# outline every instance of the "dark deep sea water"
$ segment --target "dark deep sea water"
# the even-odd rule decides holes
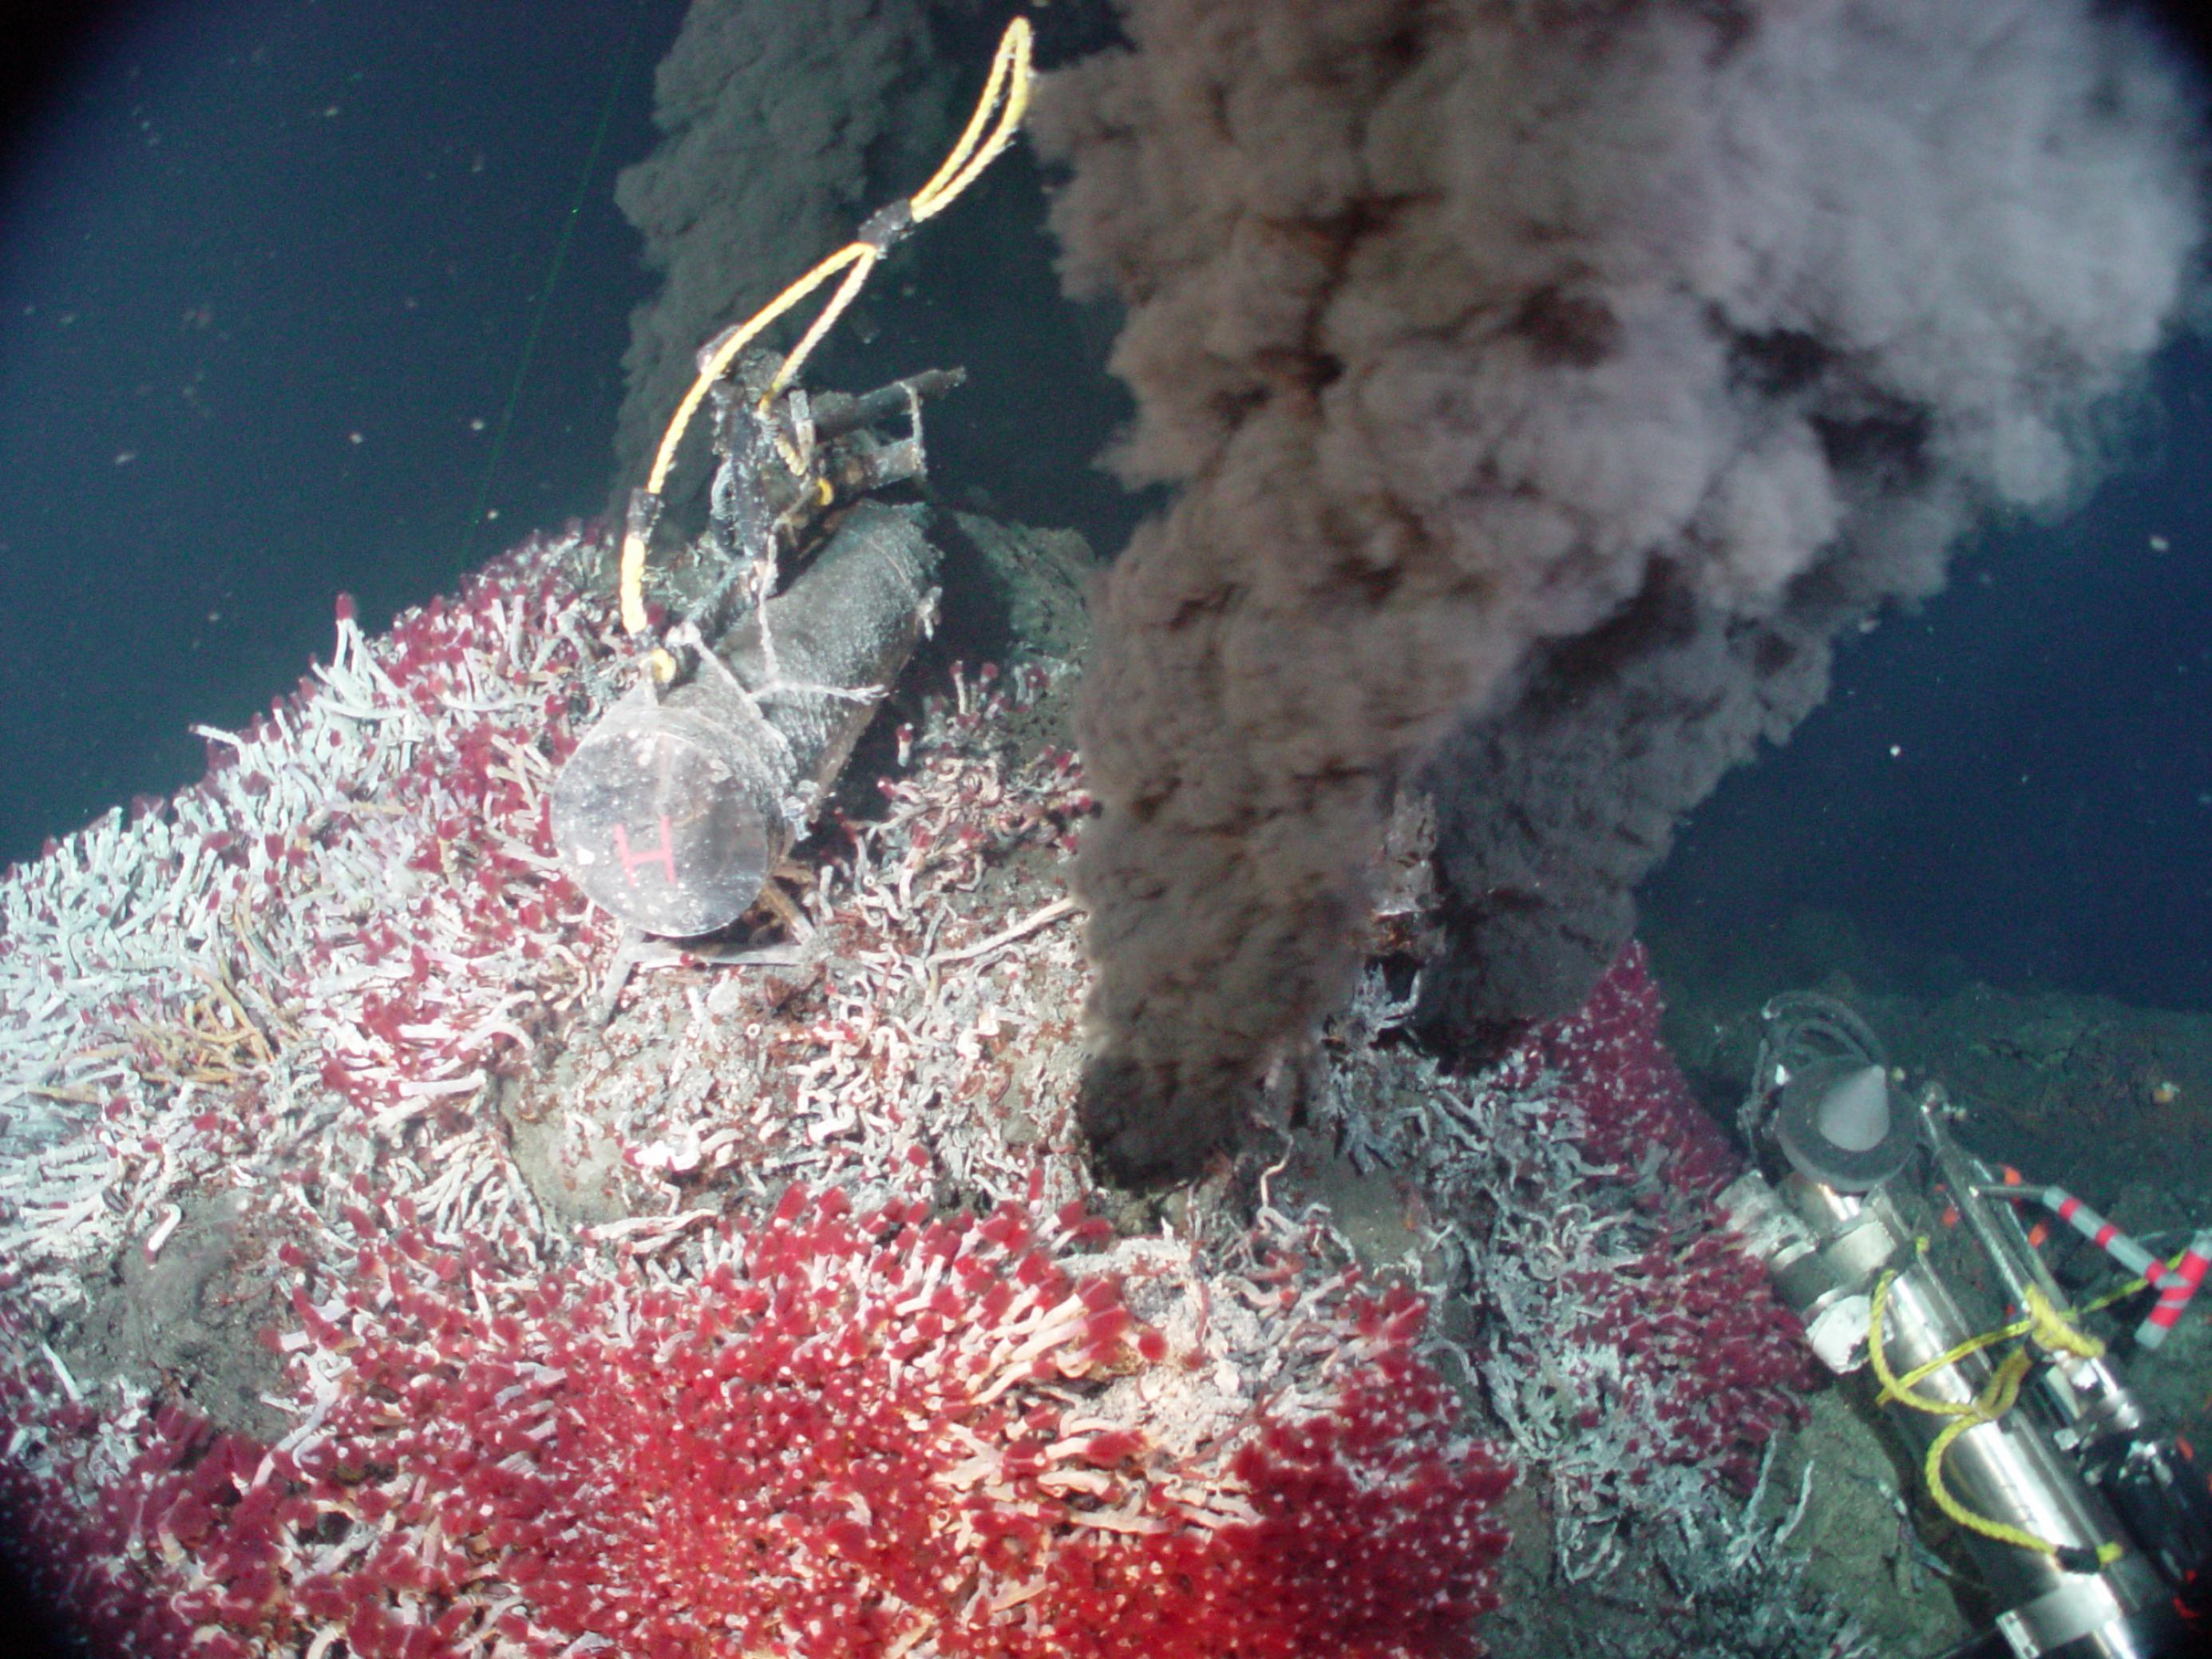
[[[199,775],[204,747],[188,726],[242,725],[328,651],[335,595],[354,593],[372,632],[525,533],[605,509],[629,314],[656,283],[612,199],[614,173],[653,148],[652,76],[684,16],[683,0],[486,0],[394,7],[289,0],[150,0],[106,9],[61,52],[40,105],[18,114],[0,187],[0,861],[21,858],[137,792],[167,793]],[[824,384],[866,385],[937,363],[968,366],[970,386],[931,422],[935,476],[957,497],[983,479],[1000,509],[1118,544],[1135,515],[1133,502],[1089,463],[1127,403],[1097,370],[1112,325],[1075,316],[1058,299],[1036,167],[1018,149],[951,214],[889,263],[815,365]],[[795,276],[829,248],[763,248],[763,259]],[[945,50],[984,60],[996,26]]]
[[[186,725],[243,723],[328,648],[334,596],[350,590],[374,628],[530,529],[602,509],[628,313],[652,282],[611,198],[613,171],[650,147],[650,74],[682,17],[681,0],[547,6],[520,0],[388,6],[260,0],[184,0],[108,9],[58,64],[42,109],[13,125],[0,210],[0,859],[18,857],[137,791],[167,791],[198,775],[202,748]]]
[[[2114,472],[2081,507],[2054,523],[1999,528],[1960,551],[1943,594],[1841,646],[1833,694],[1783,748],[1732,775],[1692,818],[1645,898],[1656,923],[1754,950],[1805,909],[1842,913],[1893,974],[1918,963],[1998,986],[2097,991],[2153,1006],[2212,1009],[2212,349],[2200,337],[2172,344],[2156,362],[2153,407],[2129,422]]]

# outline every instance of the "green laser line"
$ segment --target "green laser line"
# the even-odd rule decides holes
[[[608,87],[593,137],[532,315],[514,380],[495,428],[489,455],[462,539],[464,562],[472,562],[474,538],[483,525],[492,485],[572,240],[585,197],[599,157],[627,70],[643,30],[648,0],[637,0],[634,21]]]

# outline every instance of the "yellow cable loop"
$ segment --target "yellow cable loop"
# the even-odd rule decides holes
[[[911,205],[916,221],[932,216],[964,190],[1007,145],[1025,114],[1032,88],[1030,27],[1025,19],[1017,18],[1010,24],[997,49],[986,86],[965,131],[937,173],[913,196]],[[1003,98],[1005,106],[989,140],[977,150],[977,139],[992,108]]]
[[[1998,1420],[2015,1403],[2020,1388],[2033,1362],[2025,1347],[2013,1350],[1998,1366],[1983,1391],[1973,1401],[1954,1409],[1960,1413],[1931,1442],[1923,1462],[1923,1474],[1930,1494],[1941,1510],[1958,1525],[1996,1540],[2048,1555],[2057,1554],[2058,1545],[2022,1528],[1985,1516],[1961,1504],[1949,1491],[1943,1477],[1943,1462],[1952,1443],[1967,1431]]]
[[[916,225],[938,214],[963,191],[1006,149],[1025,115],[1032,86],[1030,25],[1018,16],[1010,24],[999,46],[985,87],[965,130],[935,174],[908,201],[908,222]],[[778,369],[763,398],[763,406],[788,386],[806,359],[857,293],[884,250],[878,244],[864,240],[851,246],[862,251],[855,268]],[[994,107],[999,118],[988,140],[978,140]]]
[[[1912,1392],[1911,1384],[1953,1361],[1953,1356],[1945,1356],[1917,1368],[1899,1378],[1891,1368],[1882,1340],[1884,1316],[1890,1291],[1899,1273],[1889,1268],[1877,1280],[1869,1308],[1869,1353],[1870,1365],[1881,1386],[1875,1404],[1880,1405],[1893,1401],[1930,1414],[1952,1414],[1969,1408]],[[1977,1339],[1953,1352],[1956,1357],[1986,1343],[1987,1339]],[[1920,1240],[1917,1248],[1924,1254],[1927,1242]]]
[[[739,327],[724,336],[678,405],[662,438],[644,489],[653,498],[660,495],[683,434],[712,385],[724,375],[742,349],[833,275],[854,268],[777,370],[763,400],[764,405],[790,385],[807,357],[854,299],[892,239],[904,231],[894,228],[881,242],[862,237],[824,258]],[[968,187],[1010,143],[1028,109],[1032,84],[1030,28],[1026,18],[1012,21],[998,47],[986,86],[964,132],[933,176],[904,205],[908,226],[932,217]],[[646,536],[634,526],[626,531],[621,555],[619,589],[622,624],[633,635],[643,631],[648,620],[643,598]],[[654,653],[655,677],[665,679],[674,666],[663,653]],[[988,138],[981,137],[995,110],[998,118]]]
[[[1869,1360],[1882,1388],[1876,1403],[1895,1401],[1919,1412],[1954,1418],[1932,1440],[1923,1461],[1923,1478],[1935,1504],[1954,1523],[1990,1539],[2045,1555],[2059,1556],[2062,1547],[2052,1540],[1970,1510],[1950,1492],[1943,1475],[1944,1461],[1952,1444],[1971,1429],[1999,1420],[2012,1407],[2033,1362],[2030,1351],[2023,1346],[2007,1354],[1977,1398],[1965,1403],[1942,1401],[1915,1392],[1911,1385],[1972,1353],[2016,1335],[2029,1334],[2047,1347],[2094,1358],[2103,1352],[2103,1344],[2073,1328],[2038,1285],[2027,1287],[2027,1317],[1971,1339],[1899,1376],[1893,1371],[1882,1346],[1883,1316],[1897,1271],[1892,1268],[1879,1279],[1869,1306]],[[2108,1565],[2122,1553],[2119,1544],[2108,1540],[2094,1553],[2100,1565]]]

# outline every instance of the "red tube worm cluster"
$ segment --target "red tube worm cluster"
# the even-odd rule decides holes
[[[1662,1002],[1644,945],[1632,941],[1599,982],[1581,1011],[1540,1028],[1534,1037],[1540,1059],[1581,1112],[1586,1152],[1608,1166],[1626,1172],[1647,1167],[1656,1152],[1658,1171],[1672,1188],[1710,1198],[1739,1172],[1739,1161],[1720,1127],[1697,1102],[1661,1035]]]
[[[1595,1180],[1628,1195],[1651,1219],[1642,1249],[1570,1269],[1562,1276],[1561,1335],[1567,1343],[1602,1343],[1619,1353],[1618,1376],[1601,1408],[1633,1425],[1632,1450],[1653,1462],[1708,1468],[1747,1487],[1764,1443],[1778,1426],[1802,1420],[1804,1395],[1818,1375],[1797,1320],[1775,1298],[1763,1267],[1736,1245],[1711,1198],[1738,1170],[1738,1160],[1718,1127],[1698,1103],[1660,1034],[1662,1004],[1643,946],[1632,943],[1577,1013],[1539,1030],[1529,1048],[1578,1122],[1581,1152],[1601,1172]]]
[[[275,1450],[206,1433],[172,1410],[142,1423],[133,1465],[90,1504],[111,1570],[99,1597],[104,1629],[135,1652],[220,1658],[346,1647],[358,1659],[605,1651],[659,1659],[711,1650],[831,1659],[889,1654],[1234,1659],[1467,1654],[1502,1540],[1483,1514],[1508,1477],[1451,1431],[1456,1401],[1415,1353],[1425,1309],[1411,1294],[1314,1286],[1287,1264],[1243,1297],[1281,1310],[1275,1341],[1315,1355],[1195,1451],[1141,1406],[1213,1358],[1136,1318],[1102,1228],[1072,1209],[1043,1222],[1011,1203],[985,1218],[935,1217],[918,1203],[858,1217],[838,1194],[792,1190],[764,1224],[721,1230],[688,1284],[641,1267],[533,1277],[477,1244],[449,1253],[410,1233],[365,1250],[356,1279],[325,1304],[298,1304],[312,1345],[296,1361],[324,1402],[313,1423]]]
[[[399,617],[389,636],[372,647],[355,638],[342,605],[338,665],[356,683],[341,689],[368,720],[419,720],[425,734],[371,796],[356,796],[325,821],[321,897],[330,898],[329,866],[352,863],[379,876],[379,903],[364,917],[313,916],[287,988],[322,1047],[321,1080],[391,1125],[475,1089],[531,1045],[526,1011],[544,1000],[544,981],[570,981],[577,948],[588,949],[602,926],[555,860],[545,808],[553,770],[574,745],[582,704],[570,696],[569,678],[605,642],[586,640],[562,560],[526,545],[468,578],[455,604],[437,600]],[[547,960],[557,940],[566,962]]]
[[[57,1607],[102,1650],[149,1659],[683,1653],[1235,1656],[1466,1654],[1500,1540],[1484,1516],[1506,1476],[1454,1428],[1454,1396],[1419,1358],[1421,1304],[1288,1256],[1223,1262],[1175,1237],[1110,1240],[1062,1201],[1089,1191],[1064,1090],[1083,969],[1055,868],[1088,807],[1072,757],[1015,752],[1002,732],[1049,683],[1039,668],[957,675],[883,811],[802,894],[820,965],[787,976],[712,975],[684,957],[639,974],[608,1039],[582,1035],[574,1012],[611,939],[550,860],[543,807],[552,772],[605,686],[609,629],[569,585],[577,542],[528,544],[374,641],[341,605],[334,660],[249,731],[212,734],[209,777],[173,801],[104,820],[0,883],[0,1069],[30,1084],[0,1156],[0,1499]],[[154,1375],[70,1375],[44,1342],[119,1251],[222,1260],[210,1294],[292,1293],[267,1335],[289,1378],[263,1397],[293,1425],[264,1441],[214,1428]],[[495,1077],[513,1071],[530,1103],[613,1139],[632,1211],[597,1226],[547,1215],[518,1163]],[[936,1215],[920,1197],[934,1182],[976,1197],[988,1216]],[[546,1062],[568,1047],[557,1100]]]

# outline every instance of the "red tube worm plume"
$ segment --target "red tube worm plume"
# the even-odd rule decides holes
[[[1638,1258],[1563,1276],[1568,1302],[1556,1328],[1559,1339],[1618,1347],[1621,1356],[1615,1411],[1645,1426],[1644,1454],[1654,1461],[1705,1467],[1747,1487],[1761,1448],[1776,1427],[1803,1420],[1804,1398],[1819,1376],[1798,1320],[1776,1299],[1764,1268],[1741,1249],[1711,1200],[1740,1167],[1725,1136],[1698,1103],[1661,1035],[1662,1001],[1642,945],[1630,945],[1576,1015],[1540,1027],[1530,1048],[1581,1115],[1584,1152],[1619,1182],[1637,1182],[1657,1235]],[[1638,1181],[1639,1170],[1657,1175],[1658,1183]]]
[[[0,1311],[0,1552],[37,1607],[94,1654],[128,1659],[230,1659],[243,1650],[218,1630],[209,1644],[196,1644],[193,1632],[218,1577],[240,1585],[240,1611],[252,1615],[275,1581],[254,1572],[269,1555],[275,1493],[266,1489],[252,1505],[240,1503],[240,1481],[254,1474],[266,1449],[239,1437],[222,1435],[174,1407],[155,1413],[127,1398],[121,1409],[104,1413],[46,1357],[27,1310],[12,1305]],[[12,1607],[19,1621],[30,1609]]]
[[[1450,1417],[1447,1389],[1401,1346],[1394,1346],[1374,1376],[1340,1394],[1331,1414],[1294,1425],[1273,1422],[1230,1459],[1227,1484],[1241,1487],[1257,1519],[1204,1534],[1192,1530],[1103,1548],[1077,1539],[1060,1547],[1048,1571],[1042,1645],[1018,1650],[1051,1655],[1278,1656],[1480,1654],[1468,1621],[1497,1603],[1489,1589],[1489,1565],[1507,1541],[1480,1514],[1510,1480],[1496,1464],[1452,1458],[1432,1431]],[[1407,1303],[1364,1304],[1359,1317],[1373,1321]]]
[[[167,1587],[149,1583],[143,1573],[117,1567],[117,1553],[128,1534],[104,1516],[88,1518],[75,1506],[70,1487],[34,1474],[21,1463],[0,1461],[0,1556],[33,1606],[10,1607],[18,1628],[33,1607],[57,1629],[70,1631],[91,1653],[184,1658],[192,1651],[191,1625],[171,1607]],[[22,1425],[9,1421],[4,1431],[11,1436]]]
[[[1588,1127],[1586,1151],[1623,1171],[1633,1171],[1652,1156],[1670,1188],[1710,1198],[1738,1173],[1738,1161],[1723,1133],[1697,1101],[1660,1032],[1663,1006],[1644,945],[1633,941],[1625,948],[1578,1012],[1541,1026],[1535,1034],[1543,1060],[1556,1074],[1560,1086],[1582,1109]]]
[[[1411,1293],[1297,1283],[1296,1269],[1247,1291],[1282,1316],[1270,1347],[1290,1359],[1257,1406],[1231,1393],[1218,1430],[1193,1435],[1169,1406],[1216,1366],[1135,1317],[1117,1278],[1060,1264],[1105,1241],[1073,1208],[1044,1223],[1009,1204],[987,1218],[934,1218],[918,1203],[856,1218],[836,1191],[814,1199],[794,1189],[767,1223],[711,1240],[698,1283],[673,1288],[651,1267],[510,1273],[483,1247],[445,1255],[415,1237],[371,1248],[349,1293],[301,1314],[313,1345],[301,1360],[319,1400],[313,1425],[273,1454],[223,1441],[132,1487],[115,1547],[197,1627],[196,1655],[324,1651],[342,1638],[354,1659],[601,1651],[650,1659],[715,1651],[819,1659],[872,1656],[1192,1659],[1474,1655],[1468,1620],[1491,1603],[1490,1569],[1504,1540],[1483,1518],[1508,1474],[1450,1432],[1456,1401],[1414,1352],[1425,1310]],[[1074,1265],[1148,1271],[1119,1251]]]

